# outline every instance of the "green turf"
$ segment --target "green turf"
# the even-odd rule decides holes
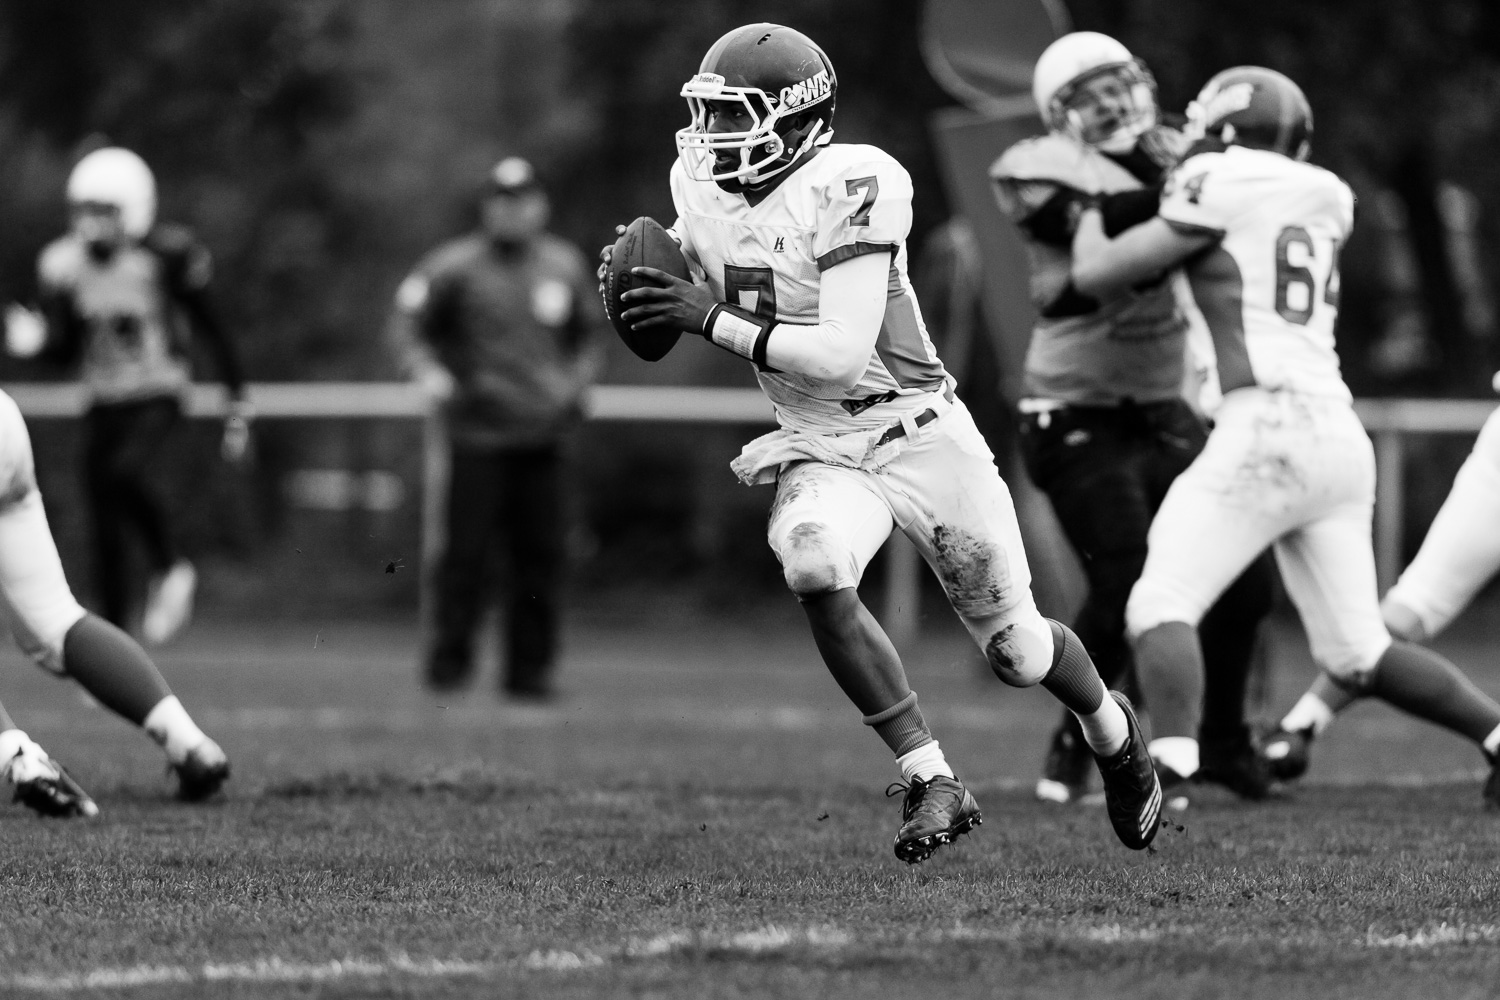
[[[1500,817],[1479,809],[1477,756],[1459,741],[1377,707],[1359,708],[1322,742],[1308,786],[1260,807],[1202,794],[1149,855],[1116,845],[1100,808],[1043,807],[1026,795],[1054,709],[1041,691],[1012,692],[981,676],[960,632],[937,621],[909,658],[915,686],[949,754],[979,793],[986,824],[924,865],[907,869],[890,854],[899,801],[881,796],[893,767],[821,670],[793,607],[707,624],[694,611],[659,612],[645,628],[617,612],[575,615],[562,702],[542,709],[497,704],[488,677],[466,697],[429,699],[411,684],[416,645],[411,628],[396,624],[204,625],[161,659],[185,701],[231,751],[237,771],[228,797],[201,808],[171,803],[156,750],[126,727],[8,655],[5,696],[21,722],[94,792],[104,813],[95,823],[42,821],[15,807],[0,807],[0,996],[113,995],[136,997],[427,996],[1150,997],[1491,997],[1500,994]],[[1307,677],[1292,631],[1279,630],[1273,703],[1284,708]],[[1492,692],[1500,679],[1474,630],[1449,649]]]

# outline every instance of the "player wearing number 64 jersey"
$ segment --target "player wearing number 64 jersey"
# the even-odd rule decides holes
[[[1076,714],[1104,777],[1111,822],[1124,844],[1143,849],[1157,830],[1161,791],[1127,701],[1109,695],[1076,635],[1037,612],[1012,501],[993,460],[926,334],[905,268],[913,186],[904,168],[874,146],[830,144],[837,81],[827,55],[805,35],[775,24],[752,24],[733,30],[716,42],[682,92],[692,110],[692,123],[677,134],[681,156],[670,177],[682,249],[703,280],[693,284],[647,267],[635,271],[655,284],[623,293],[623,319],[637,328],[697,333],[754,363],[761,386],[774,405],[780,429],[748,444],[733,467],[745,483],[777,483],[768,532],[787,584],[803,605],[821,654],[838,684],[895,755],[907,788],[894,853],[916,863],[980,822],[979,807],[950,767],[922,715],[896,651],[855,591],[866,565],[895,527],[907,534],[939,576],[953,605],[1002,681],[1021,688],[1039,683]]]
[[[1493,765],[1484,798],[1500,806],[1500,707],[1438,655],[1390,635],[1381,619],[1371,541],[1375,470],[1372,446],[1352,408],[1334,349],[1338,251],[1353,226],[1353,195],[1332,173],[1305,163],[1313,124],[1306,98],[1292,81],[1272,70],[1241,66],[1213,77],[1189,110],[1190,123],[1204,138],[1177,168],[1163,195],[1159,216],[1109,240],[1095,211],[1084,214],[1075,243],[1073,281],[1083,293],[1107,298],[1172,267],[1183,265],[1213,337],[1223,397],[1206,449],[1171,486],[1149,532],[1147,564],[1127,604],[1127,630],[1134,644],[1140,681],[1155,722],[1151,750],[1166,785],[1197,770],[1197,707],[1201,700],[1203,666],[1196,628],[1204,612],[1258,552],[1272,544],[1288,592],[1306,627],[1315,660],[1333,683],[1357,696],[1374,696],[1475,740]]]

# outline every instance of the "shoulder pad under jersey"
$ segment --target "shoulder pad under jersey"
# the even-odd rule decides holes
[[[52,241],[39,254],[37,268],[38,279],[43,291],[54,291],[72,286],[77,278],[83,263],[85,250],[81,243],[70,235],[65,235]]]
[[[1091,187],[1090,180],[1098,153],[1067,136],[1054,132],[1020,141],[1009,148],[992,164],[989,172],[992,180],[1047,181],[1087,190]]]
[[[142,246],[158,255],[165,263],[169,286],[180,291],[201,290],[210,282],[213,269],[212,258],[208,250],[188,227],[170,222],[155,225],[142,241]]]

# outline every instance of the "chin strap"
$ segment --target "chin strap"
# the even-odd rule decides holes
[[[824,128],[824,120],[820,117],[809,128],[807,136],[800,141],[795,150],[789,151],[780,136],[775,136],[774,140],[782,145],[782,153],[785,159],[779,159],[768,165],[771,169],[768,174],[763,168],[746,175],[741,179],[748,187],[774,178],[786,170],[805,153],[816,146],[823,146],[830,143],[834,130]],[[749,155],[754,146],[741,151],[742,164],[749,160]]]

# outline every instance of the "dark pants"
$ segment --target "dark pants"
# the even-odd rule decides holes
[[[1108,686],[1129,691],[1134,688],[1132,659],[1125,635],[1125,603],[1145,564],[1149,525],[1173,480],[1190,464],[1206,443],[1207,429],[1184,401],[1110,407],[1076,407],[1025,416],[1021,425],[1021,446],[1028,473],[1049,498],[1068,539],[1080,557],[1090,590],[1074,626]],[[1259,622],[1270,611],[1275,572],[1269,556],[1262,553],[1209,611],[1200,626],[1206,666],[1205,701],[1201,732],[1205,745],[1239,742],[1244,730],[1244,697]]]
[[[504,573],[506,647],[503,686],[511,694],[542,695],[548,693],[556,643],[558,593],[562,577],[564,519],[560,483],[560,457],[557,447],[509,450],[475,450],[454,446],[452,459],[447,522],[448,536],[437,579],[436,635],[428,665],[428,682],[436,688],[462,685],[473,672],[473,638],[491,592]]]
[[[93,524],[94,570],[103,618],[125,629],[131,593],[126,534],[132,527],[142,540],[150,569],[154,574],[166,571],[179,556],[172,530],[172,514],[156,470],[157,458],[182,418],[176,397],[160,397],[134,402],[94,405],[86,415],[85,481]]]

